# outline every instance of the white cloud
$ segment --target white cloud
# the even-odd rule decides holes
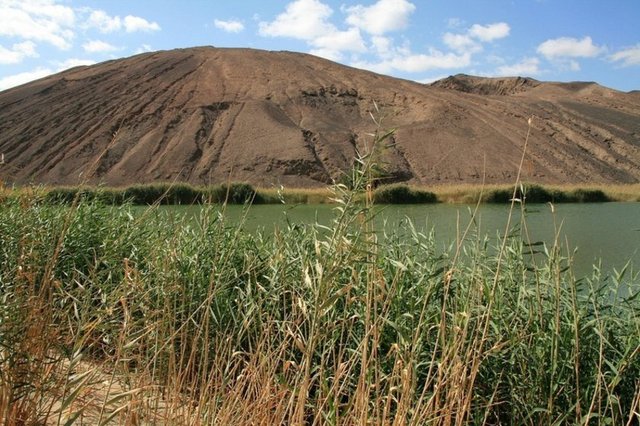
[[[415,81],[422,84],[430,84],[436,81],[441,80],[448,77],[449,76],[445,74],[441,74],[436,76],[424,78],[423,79],[413,80]]]
[[[73,28],[75,24],[75,13],[72,8],[56,4],[55,0],[1,0],[0,5],[0,35],[21,38],[27,40],[42,41],[53,45],[61,49],[69,49],[74,35]]]
[[[391,56],[393,52],[393,43],[391,39],[387,37],[383,36],[371,36],[371,43],[373,48],[378,55],[383,58],[387,58]]]
[[[490,42],[497,39],[503,38],[508,36],[510,32],[510,27],[507,23],[501,22],[482,26],[484,25],[475,24],[469,29],[468,34],[472,37],[484,42]]]
[[[90,40],[82,45],[85,52],[92,53],[97,53],[114,51],[118,49],[118,48],[106,42],[98,40]]]
[[[337,51],[366,52],[366,47],[360,33],[359,29],[355,28],[351,28],[345,31],[338,31],[336,30],[325,35],[318,37],[311,41],[311,44],[316,47],[324,49],[332,49]]]
[[[328,48],[319,48],[315,49],[310,49],[309,54],[324,58],[333,61],[338,61],[344,58],[341,52],[337,50]]]
[[[591,37],[587,36],[580,40],[575,38],[565,37],[554,39],[550,39],[542,43],[538,46],[537,51],[548,59],[587,57],[596,57],[604,51],[604,48],[594,45]]]
[[[153,50],[151,46],[148,44],[143,44],[134,52],[137,54],[143,53],[150,52]]]
[[[92,65],[96,63],[96,61],[87,59],[70,58],[62,62],[56,62],[57,67],[56,72],[60,72],[68,69],[80,66],[87,66]]]
[[[143,18],[129,15],[124,18],[124,27],[127,32],[146,31],[144,32],[156,31],[160,30],[159,24],[155,22],[150,22]]]
[[[128,15],[123,18],[119,16],[111,16],[102,10],[93,10],[86,22],[86,26],[96,28],[103,33],[109,33],[122,30],[123,29],[129,33],[139,31],[157,31],[161,29],[158,23],[154,22],[150,22],[143,18],[135,16]]]
[[[10,49],[5,48],[4,46],[0,45],[0,64],[16,64],[22,62],[24,58],[31,57],[37,57],[38,55],[35,49],[36,45],[31,41],[26,41],[14,44]]]
[[[44,77],[53,73],[52,69],[44,68],[38,68],[35,70],[21,73],[0,78],[0,90],[4,90]]]
[[[453,69],[466,67],[471,64],[471,55],[468,53],[461,54],[447,53],[432,49],[426,54],[419,54],[408,52],[397,52],[393,58],[377,62],[369,62],[357,61],[351,64],[357,68],[362,68],[381,73],[389,73],[393,71],[398,71],[410,73],[422,72],[437,69]]]
[[[464,33],[454,33],[448,32],[443,35],[442,40],[445,45],[459,54],[473,54],[483,51],[482,43],[490,42],[508,36],[510,31],[510,27],[507,23],[501,22],[482,26],[484,25],[474,24]]]
[[[447,32],[443,36],[443,42],[450,48],[459,53],[469,52],[474,53],[482,51],[482,46],[474,40],[473,41],[472,37],[466,34],[455,34]]]
[[[0,78],[0,90],[5,90],[14,87],[42,78],[74,67],[92,65],[96,63],[95,61],[86,59],[71,58],[61,62],[55,62],[51,64],[55,66],[54,69],[46,67],[39,67],[31,71],[24,72]]]
[[[529,76],[536,75],[542,73],[539,67],[540,63],[539,59],[534,57],[529,57],[531,58],[526,58],[519,62],[514,64],[508,65],[504,65],[497,68],[496,75],[503,76]]]
[[[344,8],[348,15],[346,21],[349,24],[359,28],[366,32],[376,35],[381,35],[388,32],[405,28],[408,24],[408,19],[412,12],[416,9],[415,5],[406,0],[378,0],[375,4],[368,6],[358,5]]]
[[[227,21],[215,19],[214,22],[215,27],[224,31],[234,33],[238,33],[244,30],[244,25],[241,21],[235,20],[229,20]]]
[[[90,27],[97,28],[100,32],[105,33],[109,33],[117,31],[121,29],[122,25],[122,19],[118,16],[112,17],[102,10],[94,10],[90,14],[86,24]]]
[[[398,70],[408,72],[421,72],[436,69],[451,69],[469,66],[471,62],[471,55],[467,53],[461,55],[457,55],[452,53],[444,53],[437,50],[432,50],[427,54],[414,54],[404,57],[400,57],[393,60],[392,67]]]
[[[41,17],[47,17],[64,26],[70,27],[75,25],[76,19],[74,10],[70,7],[61,5],[59,0],[6,0],[1,3],[8,5],[20,5],[20,8],[30,14]]]
[[[276,17],[274,21],[270,22],[259,22],[259,34],[263,36],[280,37],[289,37],[304,40],[313,40],[313,39],[335,31],[335,27],[327,21],[333,12],[331,8],[317,0],[297,0],[288,4],[285,11]]]
[[[640,65],[640,43],[634,47],[627,48],[619,51],[609,56],[609,60],[616,62],[620,62],[622,66],[629,66]]]
[[[334,13],[331,8],[317,0],[297,0],[288,4],[284,13],[279,14],[272,22],[259,22],[259,32],[261,36],[282,37],[288,37],[306,41],[312,49],[310,53],[333,60],[343,59],[343,52],[366,52],[366,47],[358,28],[352,27],[344,31],[340,31],[327,20]]]
[[[392,65],[392,60],[386,60],[374,62],[360,60],[358,61],[354,61],[349,64],[353,67],[363,69],[382,74],[388,74],[392,73],[394,69]]]

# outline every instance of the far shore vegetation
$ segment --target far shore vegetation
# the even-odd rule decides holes
[[[186,183],[166,183],[140,184],[123,187],[91,186],[0,186],[0,202],[26,194],[37,196],[45,201],[57,204],[70,203],[79,196],[86,199],[96,200],[106,204],[117,205],[128,203],[136,205],[184,205],[216,203],[241,204],[319,204],[336,203],[330,188],[259,188],[243,182],[235,182],[227,184],[202,186],[193,185]],[[470,204],[481,203],[509,203],[513,194],[513,186],[505,184],[448,184],[428,187],[395,183],[387,185],[380,185],[373,192],[373,201],[378,204],[405,204],[438,203]],[[526,184],[521,185],[516,194],[516,198],[531,203],[542,203],[623,202],[640,202],[640,184],[546,185]]]

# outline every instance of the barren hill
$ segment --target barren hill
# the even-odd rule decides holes
[[[323,59],[299,53],[202,47],[149,53],[70,70],[0,93],[0,150],[6,162],[0,166],[0,177],[4,182],[61,184],[102,183],[113,185],[176,180],[198,184],[242,180],[261,186],[282,185],[298,187],[322,186],[341,176],[352,164],[356,149],[363,150],[375,126],[370,116],[375,101],[380,108],[383,127],[396,129],[391,145],[383,153],[392,180],[423,184],[467,182],[513,182],[528,128],[527,119],[533,117],[523,179],[544,183],[640,182],[640,97],[635,93],[623,93],[591,83],[547,83],[525,78],[492,79],[458,75],[428,85],[397,79],[343,66]]]

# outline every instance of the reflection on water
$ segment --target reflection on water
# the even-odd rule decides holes
[[[603,270],[609,272],[622,269],[630,259],[637,269],[640,265],[640,203],[600,203],[596,204],[555,204],[553,213],[550,205],[528,205],[524,216],[530,242],[542,241],[550,246],[556,238],[561,245],[572,249],[574,271],[579,276],[590,274],[593,264],[601,261]],[[406,218],[410,219],[419,230],[426,231],[433,229],[437,240],[443,248],[449,246],[464,230],[471,221],[474,206],[440,204],[424,205],[380,206],[377,217],[377,227],[385,226],[390,229],[406,226]],[[334,206],[328,205],[256,205],[244,212],[242,206],[227,206],[225,216],[229,221],[236,221],[246,215],[244,227],[249,231],[259,229],[270,230],[277,226],[286,226],[287,222],[295,224],[305,224],[317,222],[324,225],[331,224]],[[486,235],[493,238],[504,233],[509,213],[509,205],[481,205],[472,226],[473,235]],[[522,215],[518,205],[512,217],[512,229],[522,229]],[[195,214],[197,206],[176,208],[188,214]]]

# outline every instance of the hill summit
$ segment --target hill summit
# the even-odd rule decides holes
[[[82,182],[123,185],[173,180],[201,184],[243,180],[259,186],[283,185],[293,187],[320,187],[340,178],[352,165],[356,152],[365,150],[376,127],[370,116],[376,104],[383,127],[396,129],[392,139],[382,154],[389,180],[428,185],[448,183],[513,183],[528,129],[528,118],[533,117],[523,180],[545,183],[619,183],[640,181],[640,99],[636,93],[623,93],[591,83],[550,83],[522,77],[490,78],[457,75],[426,85],[359,70],[301,53],[201,47],[149,53],[68,70],[0,93],[0,150],[6,163],[0,166],[0,180],[12,183],[78,184]]]

